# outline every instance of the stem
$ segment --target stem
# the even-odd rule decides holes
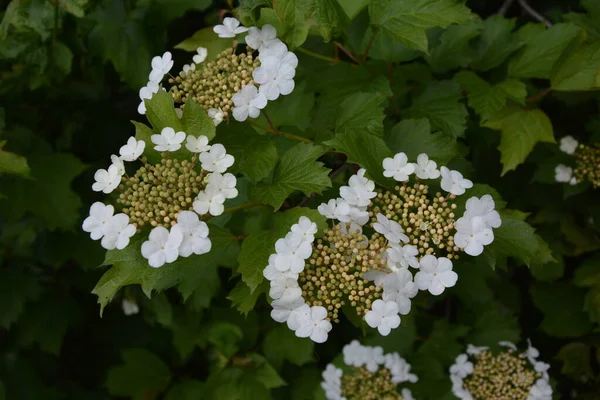
[[[272,130],[269,128],[258,124],[250,120],[246,121],[251,125],[271,134],[278,136],[282,136],[291,139],[306,143],[311,143],[313,142],[309,139],[286,132],[284,132],[276,130]]]
[[[334,63],[338,63],[342,61],[341,60],[326,56],[310,51],[301,47],[296,49],[296,50],[314,58]]]
[[[553,88],[549,87],[536,95],[529,98],[525,101],[529,104],[533,103],[539,100],[552,91],[552,89]]]
[[[263,110],[263,115],[264,115],[267,122],[273,132],[276,132],[277,130],[269,117],[266,111],[267,110]]]
[[[539,13],[528,4],[526,0],[518,0],[519,3],[523,10],[539,21],[544,23],[548,29],[549,28],[553,26],[552,25],[544,16]]]
[[[341,50],[351,59],[358,64],[361,64],[361,62],[350,52],[341,44],[338,42],[334,42],[335,45]]]
[[[376,32],[373,32],[367,46],[365,51],[362,56],[363,63],[367,58],[373,43],[376,36]]]
[[[224,210],[222,214],[225,214],[235,212],[244,209],[254,207],[262,206],[266,206],[266,204],[259,202],[249,202],[241,205],[229,208]]]
[[[497,13],[501,15],[505,15],[508,10],[514,1],[515,0],[506,0],[498,11]]]

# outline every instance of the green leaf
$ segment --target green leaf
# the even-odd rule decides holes
[[[492,115],[500,110],[505,106],[508,99],[512,100],[524,106],[527,93],[525,84],[518,80],[514,79],[510,79],[494,85],[489,84],[474,73],[470,71],[462,71],[455,75],[454,80],[460,84],[462,88],[468,92],[468,104],[480,115],[482,123],[487,121]]]
[[[265,337],[262,345],[264,355],[274,367],[280,370],[285,360],[299,366],[309,363],[313,360],[314,343],[311,341],[304,340],[295,336],[294,332],[289,329],[284,323],[269,331]]]
[[[283,31],[278,31],[278,37],[282,40],[293,50],[303,44],[307,37],[310,25],[306,17],[308,11],[306,8],[306,2],[302,0],[273,0],[272,4],[276,17],[280,21]],[[262,9],[261,14],[265,11]]]
[[[369,0],[338,0],[338,2],[346,14],[350,19],[354,19],[359,13],[363,9],[369,4]]]
[[[258,201],[272,205],[276,211],[279,209],[287,197],[296,190],[303,192],[307,196],[314,192],[319,193],[332,185],[328,175],[329,170],[323,167],[323,163],[314,161],[321,156],[324,151],[322,147],[309,144],[299,143],[284,153],[274,171],[271,183],[262,183],[255,186],[252,191],[252,197]]]
[[[197,31],[189,38],[188,38],[174,46],[175,49],[181,49],[190,52],[196,53],[198,47],[203,47],[207,49],[207,56],[205,62],[213,60],[223,51],[230,47],[232,43],[232,38],[221,38],[214,32],[212,27],[208,27]]]
[[[214,138],[216,133],[216,128],[212,119],[208,116],[206,111],[193,100],[191,100],[186,102],[181,120],[181,126],[183,131],[188,135],[198,136],[203,135],[207,137],[210,140]]]
[[[27,163],[27,159],[25,157],[3,150],[3,148],[7,141],[0,141],[0,174],[12,174],[17,175],[28,178],[30,177],[30,169]]]
[[[73,55],[70,49],[63,43],[59,41],[55,41],[52,45],[51,50],[50,50],[53,62],[53,65],[57,67],[59,71],[66,75],[70,74],[71,70]]]
[[[84,17],[84,10],[89,0],[58,0],[58,4],[64,9],[68,12],[80,18]]]
[[[199,399],[203,397],[205,393],[205,385],[203,382],[195,380],[186,380],[176,384],[171,387],[166,396],[164,400],[195,400]]]
[[[439,44],[432,49],[429,55],[425,57],[429,65],[437,72],[443,72],[460,67],[467,67],[476,56],[476,51],[474,47],[469,44],[473,39],[478,36],[482,29],[482,23],[479,19],[465,24],[449,26],[441,35]]]
[[[459,85],[451,81],[440,81],[429,84],[423,93],[414,100],[411,108],[406,111],[409,118],[428,118],[434,131],[439,130],[455,138],[464,136],[468,112],[464,104],[461,103],[462,96]]]
[[[267,292],[269,288],[267,282],[260,284],[257,289],[252,291],[249,286],[240,280],[232,290],[227,297],[232,303],[232,306],[238,310],[241,313],[247,316],[250,311],[253,310],[260,295]]]
[[[586,381],[594,378],[594,374],[591,362],[591,355],[592,349],[590,345],[579,342],[573,342],[563,346],[559,351],[556,357],[559,360],[563,362],[561,373],[570,377],[576,380]]]
[[[581,32],[581,29],[570,23],[562,23],[556,24],[548,29],[542,23],[538,24],[527,24],[518,31],[517,35],[525,44],[523,48],[512,57],[508,65],[508,71],[510,76],[521,78],[535,78],[546,79],[550,77],[552,68],[563,52]]]
[[[243,338],[243,332],[237,325],[227,322],[223,322],[219,321],[209,327],[207,334],[207,341],[212,344],[223,357],[227,360],[231,359],[232,356],[237,353],[240,347],[240,343]]]
[[[138,400],[142,400],[151,398],[155,398],[166,389],[171,379],[171,375],[168,368],[159,357],[145,349],[128,349],[123,351],[122,356],[124,364],[109,369],[107,379],[106,385],[110,394],[114,396],[126,396]]]
[[[501,161],[503,165],[502,175],[511,170],[514,170],[519,164],[523,163],[529,154],[533,149],[536,143],[541,142],[555,143],[552,125],[549,119],[544,112],[538,109],[528,110],[518,106],[508,105],[491,117],[483,126],[501,131],[501,140],[498,148],[501,154]]]
[[[315,93],[311,91],[307,90],[307,82],[305,81],[300,83],[296,83],[294,90],[290,95],[280,97],[277,101],[269,102],[265,112],[261,114],[257,122],[264,126],[268,126],[268,122],[264,116],[267,112],[272,123],[276,127],[284,126],[289,127],[295,127],[304,132],[311,126],[311,116],[315,102]]]
[[[425,118],[419,119],[404,119],[392,128],[386,140],[393,153],[402,152],[406,153],[411,161],[416,161],[419,154],[426,153],[429,157],[440,165],[445,165],[452,159],[460,155],[458,144],[454,138],[447,134],[440,132],[432,134],[429,120]]]
[[[512,33],[516,20],[512,19],[507,19],[500,15],[496,14],[483,21],[483,30],[477,46],[477,58],[471,65],[475,70],[486,71],[496,67],[503,63],[511,54],[522,46],[522,42],[518,38],[516,34]]]
[[[135,128],[136,131],[135,136],[136,140],[143,140],[146,144],[144,151],[144,155],[150,163],[155,164],[159,163],[161,159],[160,152],[156,151],[154,148],[153,142],[151,140],[151,136],[156,133],[149,127],[143,123],[131,120],[131,121]]]
[[[17,321],[23,310],[24,305],[29,301],[36,299],[40,293],[40,287],[38,281],[34,276],[27,274],[23,268],[11,267],[13,268],[4,268],[0,269],[0,292],[3,297],[3,301],[0,301],[0,326],[5,329],[9,329],[14,322]]]
[[[389,33],[399,42],[407,47],[427,52],[428,46],[426,30],[433,27],[445,27],[454,23],[465,23],[473,17],[469,9],[463,4],[458,3],[453,0],[372,0],[368,6],[372,24],[381,28],[383,32]]]
[[[349,19],[337,0],[314,0],[313,6],[312,19],[316,24],[318,30],[325,41],[328,42],[334,37],[344,34],[349,24]]]
[[[468,343],[487,346],[503,341],[519,342],[520,336],[520,330],[517,318],[504,310],[499,304],[491,303],[485,309],[485,313],[480,314],[477,319],[470,334],[467,339]]]
[[[383,136],[384,104],[386,100],[380,93],[366,93],[358,92],[348,97],[341,103],[337,113],[335,129],[336,133],[344,133],[362,131],[378,136]]]
[[[151,99],[145,99],[146,109],[146,115],[154,130],[159,134],[164,127],[171,127],[177,132],[183,130],[182,122],[176,114],[172,95],[168,92],[159,90],[159,92],[153,95]],[[191,113],[189,120],[190,125],[192,122]]]
[[[571,91],[594,90],[600,89],[600,41],[595,41],[590,43],[583,43],[573,47],[556,63],[550,77],[553,90],[562,91]]]

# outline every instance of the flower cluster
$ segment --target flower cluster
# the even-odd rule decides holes
[[[600,187],[600,145],[589,145],[579,144],[577,140],[570,136],[566,136],[561,139],[559,148],[563,152],[571,156],[575,159],[575,168],[562,164],[557,165],[555,169],[555,181],[563,183],[567,183],[574,185],[587,181],[591,183],[594,188]]]
[[[166,52],[161,56],[156,56],[152,59],[151,64],[152,69],[149,76],[147,85],[141,88],[139,92],[139,96],[141,101],[138,107],[138,113],[142,114],[146,114],[145,99],[151,99],[153,94],[157,93],[160,87],[160,83],[163,79],[165,75],[169,73],[173,66],[172,56],[170,52]]]
[[[187,135],[183,132],[175,132],[174,128],[164,127],[159,135],[150,136],[155,150],[161,153],[161,161],[152,165],[143,155],[146,145],[144,141],[130,137],[125,145],[120,148],[119,155],[111,156],[112,163],[107,170],[101,169],[96,172],[92,190],[109,194],[116,189],[120,192],[116,201],[121,207],[121,213],[114,214],[114,206],[96,202],[91,206],[89,216],[83,223],[83,230],[90,233],[92,239],[99,240],[105,249],[124,249],[129,243],[132,236],[146,225],[153,226],[148,239],[142,244],[141,252],[151,266],[156,268],[176,260],[179,256],[187,257],[193,254],[204,254],[211,250],[208,226],[198,217],[205,214],[220,215],[224,209],[223,204],[225,200],[237,197],[236,177],[226,171],[234,162],[233,156],[227,154],[222,144],[209,145],[208,137]],[[125,164],[139,159],[143,165],[131,176],[127,175]],[[180,150],[184,141],[191,160],[181,160],[170,155]]]
[[[453,385],[452,390],[455,396],[463,400],[485,400],[495,398],[523,400],[552,400],[552,389],[549,384],[549,378],[548,374],[549,364],[536,360],[539,356],[538,350],[532,347],[530,341],[527,351],[521,353],[513,343],[504,341],[498,344],[504,349],[496,355],[487,347],[480,347],[468,345],[466,353],[459,355],[450,369],[450,377]]]
[[[418,381],[418,377],[410,372],[411,366],[397,353],[384,354],[383,349],[379,347],[363,346],[356,340],[343,347],[343,361],[345,365],[343,370],[330,363],[322,373],[323,381],[321,385],[328,400],[413,400],[412,393],[407,387],[399,387],[406,383],[414,383]]]

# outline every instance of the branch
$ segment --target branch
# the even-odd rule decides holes
[[[544,23],[548,29],[549,28],[553,26],[552,25],[544,16],[539,13],[528,4],[526,0],[518,0],[519,3],[523,10],[539,21]]]
[[[290,139],[296,140],[305,143],[313,143],[312,140],[296,135],[286,132],[280,131],[276,129],[272,129],[269,127],[265,127],[252,121],[248,119],[247,123],[264,131],[273,134],[273,135],[286,137]]]
[[[549,87],[536,95],[529,98],[525,101],[529,104],[533,103],[539,100],[552,91],[552,87]]]
[[[501,15],[505,15],[508,10],[511,6],[513,4],[514,0],[506,0],[498,11],[497,13]]]

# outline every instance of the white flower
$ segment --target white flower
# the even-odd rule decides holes
[[[486,346],[475,346],[471,344],[468,344],[467,347],[467,351],[466,349],[467,354],[472,355],[477,355],[484,351],[488,350],[490,348]]]
[[[452,287],[455,285],[458,278],[457,274],[452,269],[452,263],[448,258],[440,257],[439,259],[432,255],[425,255],[420,261],[420,269],[414,277],[414,282],[420,290],[427,290],[433,295],[437,296],[444,292],[445,288]]]
[[[127,299],[128,298],[123,298],[122,303],[122,307],[123,313],[127,316],[129,316],[134,315],[139,313],[139,309],[138,305],[134,302]]]
[[[535,384],[530,390],[527,400],[552,400],[552,392],[553,394],[552,388],[546,379],[538,379]]]
[[[516,345],[511,342],[507,341],[500,341],[499,344],[500,345],[504,347],[506,347],[516,351],[517,349]]]
[[[454,375],[450,375],[450,376],[452,383],[452,391],[455,396],[462,400],[473,400],[472,396],[468,390],[464,389],[463,384],[463,379],[458,376]]]
[[[365,207],[350,207],[350,212],[349,216],[350,218],[350,222],[353,223],[357,224],[361,226],[365,224],[369,221],[370,217],[368,212],[362,209]]]
[[[193,56],[193,61],[195,64],[199,64],[203,62],[206,58],[208,53],[207,48],[199,47],[198,47],[196,51],[197,51],[197,54]],[[195,66],[193,63],[192,66],[193,64],[195,68]]]
[[[578,183],[576,178],[574,177],[573,177],[569,180],[569,184],[572,185],[577,185],[577,183]]]
[[[237,180],[235,176],[230,173],[227,173],[223,175],[217,172],[212,172],[214,173],[209,174],[207,179],[208,183],[207,184],[206,189],[215,193],[221,194],[227,199],[232,199],[238,196],[238,191],[236,187]]]
[[[232,38],[241,33],[248,31],[248,28],[241,26],[238,19],[230,17],[228,17],[223,20],[223,25],[217,25],[213,27],[213,31],[218,34],[219,37],[224,38]]]
[[[402,269],[398,271],[387,275],[383,282],[383,293],[382,298],[384,302],[393,301],[397,304],[399,314],[406,315],[410,312],[411,306],[411,298],[415,297],[418,291],[418,289],[414,283],[412,274],[406,269]]]
[[[211,146],[212,145],[208,145],[209,140],[206,136],[202,135],[196,137],[192,135],[188,135],[185,146],[190,152],[195,153],[199,153],[204,152],[210,150]]]
[[[254,81],[260,85],[259,92],[264,94],[267,100],[275,100],[281,95],[288,95],[293,91],[295,84],[293,79],[295,75],[295,67],[288,63],[284,63],[275,56],[261,58],[261,65],[253,71],[253,75]]]
[[[318,306],[313,306],[310,310],[310,314],[302,314],[296,317],[300,326],[295,332],[297,337],[303,338],[308,337],[316,343],[323,343],[327,340],[329,331],[331,331],[332,327],[331,323],[326,320],[327,316],[327,311],[324,307]]]
[[[177,224],[171,228],[171,233],[177,231],[182,235],[182,240],[179,249],[179,255],[186,258],[192,254],[200,255],[208,253],[211,249],[212,244],[208,237],[209,229],[206,223],[200,220],[196,213],[189,211],[181,211],[177,217]]]
[[[144,99],[151,99],[153,94],[157,93],[159,89],[158,83],[154,82],[148,82],[147,86],[143,87],[139,90],[139,96],[141,101],[138,107],[138,113],[142,115],[146,113],[146,109]]]
[[[194,211],[200,215],[203,215],[208,213],[214,216],[222,215],[224,208],[225,196],[222,194],[217,192],[215,188],[208,188],[208,186],[205,190],[199,193],[196,199],[193,203],[193,207]]]
[[[376,216],[378,222],[374,223],[373,227],[375,231],[385,236],[388,241],[394,244],[399,244],[401,241],[405,243],[409,241],[408,235],[404,234],[404,229],[396,221],[388,219],[383,214],[379,213]]]
[[[274,300],[282,298],[292,299],[296,298],[301,297],[302,293],[302,289],[298,285],[297,279],[291,278],[285,278],[283,279],[275,279],[271,281],[270,286],[269,296]]]
[[[393,271],[395,271],[403,268],[406,269],[410,266],[417,269],[420,267],[419,262],[416,257],[419,253],[417,248],[411,245],[406,245],[402,246],[393,244],[386,251],[388,258],[388,267]]]
[[[102,238],[106,233],[114,213],[114,207],[111,205],[105,205],[100,202],[94,202],[90,208],[89,215],[83,222],[82,229],[90,234],[91,239],[98,240]]]
[[[174,64],[171,53],[167,51],[162,56],[155,56],[152,60],[151,64],[152,70],[149,76],[149,82],[159,83],[163,79],[164,75],[170,71]]]
[[[111,164],[107,170],[102,169],[97,170],[94,176],[95,182],[92,186],[92,190],[97,191],[97,192],[101,191],[106,194],[110,193],[117,188],[121,181],[121,176],[118,165]]]
[[[104,236],[101,242],[102,247],[108,250],[116,249],[121,250],[125,248],[129,243],[132,236],[136,233],[136,229],[134,225],[129,223],[129,218],[126,214],[120,213],[112,217],[109,222]]]
[[[179,247],[183,239],[181,231],[177,230],[169,232],[166,228],[160,226],[152,229],[149,236],[149,240],[143,243],[141,249],[142,256],[147,259],[151,267],[158,268],[166,263],[170,263],[176,260],[179,255]]]
[[[275,321],[280,323],[287,322],[290,329],[295,330],[291,327],[295,327],[296,312],[293,310],[297,310],[305,306],[309,307],[305,303],[302,297],[296,298],[283,298],[275,300],[270,305],[274,308],[271,312],[271,316]]]
[[[439,178],[441,173],[437,168],[437,164],[434,160],[429,160],[428,155],[422,152],[417,158],[417,163],[413,164],[415,168],[415,173],[418,178],[423,179],[435,179]]]
[[[176,132],[172,127],[166,127],[161,130],[160,136],[155,134],[151,136],[151,141],[155,144],[154,149],[157,151],[169,151],[171,152],[179,150],[181,147],[181,143],[186,139],[186,135],[183,131]]]
[[[571,167],[566,166],[562,164],[560,164],[556,166],[555,171],[555,179],[557,182],[561,182],[565,183],[569,182],[572,178],[573,170]]]
[[[313,222],[308,218],[302,215],[299,219],[298,223],[294,224],[291,228],[291,232],[297,233],[302,236],[303,240],[312,243],[314,240],[314,236],[317,232],[317,224]]]
[[[205,171],[223,173],[231,166],[232,166],[235,160],[233,156],[226,153],[225,147],[221,144],[215,144],[211,146],[210,150],[200,153],[199,157],[202,167]]]
[[[275,57],[279,59],[282,64],[287,64],[295,68],[297,67],[298,63],[298,58],[293,52],[289,52],[287,46],[281,41],[277,39],[271,42],[261,50],[258,58],[262,62],[267,58],[271,57]]]
[[[494,235],[492,229],[488,228],[487,225],[482,217],[473,217],[470,219],[466,217],[463,217],[458,219],[455,224],[457,232],[454,237],[454,241],[457,247],[462,248],[468,254],[472,256],[479,256],[483,251],[485,246],[491,244],[494,239]]]
[[[414,396],[413,398],[412,393],[409,388],[403,388],[401,391],[402,399],[405,400],[414,400]]]
[[[322,203],[318,208],[319,213],[327,218],[336,219],[342,222],[350,222],[350,207],[344,199],[339,198],[329,200],[328,203]]]
[[[463,379],[469,375],[473,373],[473,365],[468,359],[468,354],[461,354],[455,359],[455,364],[450,367],[450,374],[455,375]]]
[[[268,46],[278,40],[276,37],[277,33],[276,29],[270,24],[266,24],[261,28],[253,27],[249,27],[248,34],[245,39],[246,43],[250,48],[261,51]]]
[[[389,274],[385,272],[376,270],[370,270],[364,273],[363,274],[363,278],[368,281],[373,281],[375,285],[376,286],[380,286],[384,283],[385,279]]]
[[[324,380],[321,384],[321,388],[324,390],[327,400],[342,400],[341,378],[343,374],[342,370],[336,367],[332,364],[328,364],[325,370],[323,371],[322,376]]]
[[[367,360],[369,356],[366,351],[366,348],[360,344],[357,340],[353,340],[350,344],[344,346],[342,351],[345,364],[351,366],[360,367],[366,364]]]
[[[399,326],[401,321],[398,315],[398,305],[393,301],[389,301],[385,302],[379,299],[372,303],[371,311],[366,313],[365,320],[370,327],[377,328],[380,334],[386,337],[391,331]]]
[[[385,362],[385,356],[382,347],[379,346],[375,347],[365,347],[364,349],[366,356],[366,361],[365,366],[368,371],[374,373],[379,369],[379,365],[383,365]]]
[[[224,113],[222,109],[220,108],[210,108],[207,113],[209,117],[213,120],[214,125],[217,126],[223,121],[224,117]]]
[[[474,197],[469,198],[466,203],[466,209],[463,218],[481,217],[489,228],[497,228],[501,226],[501,219],[499,213],[495,209],[495,203],[491,195],[487,194],[480,198]]]
[[[400,357],[398,353],[390,353],[385,356],[385,367],[390,370],[391,375],[392,375],[391,379],[393,383],[397,383],[408,382],[415,383],[418,381],[418,377],[414,374],[410,373],[411,365],[406,362],[406,360]]]
[[[264,94],[259,92],[256,86],[250,84],[243,87],[240,92],[235,93],[232,97],[232,100],[235,106],[232,112],[233,117],[238,121],[243,122],[249,117],[256,118],[260,115],[260,110],[264,108],[267,104],[267,99]]]
[[[280,271],[274,267],[274,260],[277,254],[271,254],[269,258],[269,263],[263,271],[263,275],[266,279],[270,281],[282,279],[286,279],[288,278],[298,280],[298,274],[291,271]]]
[[[285,237],[277,240],[275,244],[276,256],[274,259],[274,265],[278,270],[283,271],[290,270],[295,273],[299,273],[303,271],[306,259],[309,258],[312,253],[312,247],[311,243],[304,240],[302,235],[294,232],[289,232]]]
[[[562,138],[561,138],[559,147],[561,151],[567,154],[572,155],[576,150],[578,146],[578,141],[571,136],[566,136]]]
[[[458,171],[450,170],[447,167],[443,166],[440,168],[442,178],[441,183],[441,188],[447,192],[451,193],[455,195],[461,195],[465,193],[466,189],[473,187],[473,183],[469,180],[462,177],[464,176]]]
[[[196,65],[192,63],[193,64],[187,64],[183,65],[183,72],[186,73],[190,72],[195,71],[196,67]],[[194,57],[196,57],[195,55]]]
[[[349,179],[349,186],[342,186],[340,189],[340,196],[350,205],[361,207],[369,206],[370,200],[378,194],[374,190],[375,186],[374,182],[364,177],[366,170],[362,167],[358,172]]]
[[[393,158],[385,158],[382,163],[384,170],[383,175],[386,177],[393,177],[393,179],[400,182],[407,181],[410,175],[415,172],[415,164],[409,163],[406,154],[402,152],[396,154]]]
[[[120,148],[119,153],[122,160],[130,162],[135,160],[139,158],[143,154],[145,147],[146,143],[142,140],[136,140],[133,136],[128,139],[127,143]]]
[[[111,164],[117,166],[119,174],[119,175],[123,176],[125,172],[125,168],[123,160],[118,156],[114,155],[111,155]]]

